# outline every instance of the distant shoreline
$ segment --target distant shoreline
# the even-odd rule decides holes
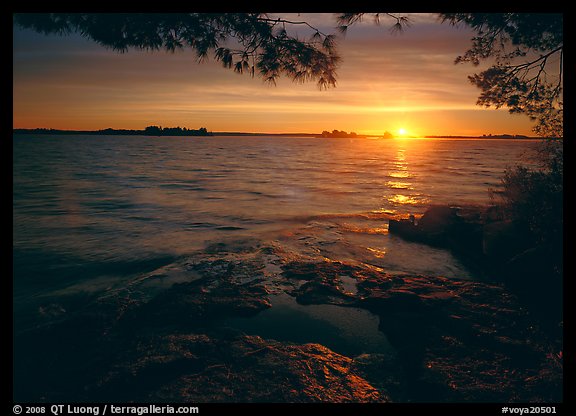
[[[425,138],[439,138],[460,139],[519,139],[544,139],[543,137],[520,135],[508,135],[510,134],[493,135],[489,135],[475,136],[453,135],[432,135],[422,136]]]
[[[165,128],[154,126],[150,126],[143,130],[121,129],[113,129],[109,128],[100,130],[67,130],[40,128],[32,129],[13,129],[13,135],[24,134],[55,135],[115,135],[138,136],[189,136],[193,137],[198,136],[213,136],[213,132],[208,132],[205,128],[195,129],[183,129],[179,127],[173,128]]]
[[[166,135],[151,134],[143,130],[119,129],[87,130],[74,130],[52,129],[43,128],[27,129],[20,128],[18,129],[13,129],[13,135],[28,134],[51,135],[115,135],[138,136],[172,136],[195,137],[224,136],[256,136],[299,137],[322,138],[318,133],[265,133],[243,132],[208,132],[204,134],[198,134],[198,130],[190,130],[177,134],[164,134]],[[516,140],[527,139],[543,139],[542,137],[519,135],[502,134],[498,135],[483,135],[479,136],[457,135],[431,135],[421,136],[422,138],[471,139],[512,139]],[[379,138],[382,136],[376,135],[358,135],[357,138]],[[417,137],[393,137],[396,138],[419,138]],[[336,137],[324,138],[327,139],[332,139]]]

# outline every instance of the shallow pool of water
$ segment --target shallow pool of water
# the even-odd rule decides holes
[[[383,333],[378,329],[379,317],[364,309],[332,305],[299,305],[293,297],[283,293],[279,295],[271,296],[272,308],[266,310],[253,317],[247,318],[229,318],[221,322],[222,327],[238,330],[248,335],[257,335],[263,338],[298,343],[319,343],[338,353],[352,357],[367,353],[388,353],[393,354],[394,350]]]

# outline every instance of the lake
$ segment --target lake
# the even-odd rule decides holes
[[[69,294],[88,293],[100,296],[127,288],[158,270],[171,270],[163,286],[188,279],[180,266],[191,255],[219,242],[240,245],[245,241],[273,244],[299,256],[370,264],[391,273],[429,274],[472,279],[471,273],[448,252],[405,241],[387,233],[388,219],[398,214],[421,213],[431,204],[488,204],[488,189],[498,186],[505,168],[527,159],[540,141],[534,140],[457,139],[326,139],[254,136],[235,137],[13,136],[13,212],[14,310],[17,329],[35,325],[38,305],[49,305],[51,298]],[[139,288],[152,291],[153,284]]]

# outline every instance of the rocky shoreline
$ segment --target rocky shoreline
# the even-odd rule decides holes
[[[64,297],[39,309],[39,314],[51,311],[50,320],[15,335],[15,362],[14,397],[16,401],[161,402],[302,402],[403,402],[464,402],[549,403],[562,401],[562,351],[557,339],[549,334],[515,293],[502,282],[481,282],[420,275],[396,276],[376,267],[326,259],[312,259],[285,252],[280,245],[255,241],[215,244],[182,264],[189,276],[186,281],[136,296],[170,274],[164,269],[143,278],[131,292],[120,292],[108,296],[83,299],[83,306],[72,311],[69,305],[79,300]],[[223,317],[252,317],[274,306],[274,294],[291,295],[299,305],[337,305],[345,315],[347,308],[361,308],[379,317],[379,327],[395,350],[348,356],[316,343],[300,343],[270,339],[217,325]]]
[[[558,340],[562,338],[563,306],[563,291],[562,248],[543,245],[533,239],[528,225],[516,220],[503,219],[497,208],[492,206],[455,206],[439,205],[430,207],[420,218],[411,217],[407,219],[390,220],[389,231],[405,239],[447,249],[490,282],[503,283],[507,289],[519,297],[523,305],[529,309]]]

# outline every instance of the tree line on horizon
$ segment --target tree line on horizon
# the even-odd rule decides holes
[[[202,127],[196,130],[194,129],[188,129],[185,127],[166,127],[164,128],[160,126],[149,126],[144,129],[144,134],[152,136],[211,136],[213,133],[208,132],[206,128]]]
[[[347,138],[364,137],[366,137],[362,135],[358,135],[356,132],[352,132],[348,133],[345,131],[340,131],[336,129],[335,129],[331,132],[330,132],[326,130],[323,131],[319,137],[326,138]]]
[[[110,128],[92,131],[84,130],[65,130],[41,128],[31,129],[13,129],[13,134],[27,134],[31,133],[36,134],[74,134],[97,135],[134,135],[157,136],[210,136],[214,135],[204,127],[197,129],[189,129],[185,127],[174,127],[148,126],[144,130],[124,129],[114,129]]]

